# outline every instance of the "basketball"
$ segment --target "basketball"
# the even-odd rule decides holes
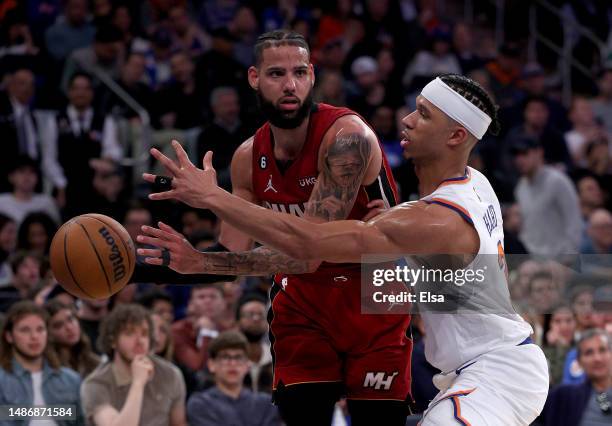
[[[91,299],[105,299],[120,291],[128,282],[133,272],[135,264],[135,249],[133,241],[124,227],[114,219],[104,215],[91,213],[74,217],[62,225],[54,236],[50,249],[50,261],[52,270],[57,280],[65,290],[77,297]]]

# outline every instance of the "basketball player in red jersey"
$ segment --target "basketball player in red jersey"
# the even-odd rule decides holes
[[[270,335],[274,360],[274,399],[288,425],[330,425],[334,404],[342,394],[346,395],[353,425],[405,425],[410,387],[410,364],[411,342],[406,335],[410,317],[399,315],[360,315],[360,265],[300,261],[266,247],[252,248],[253,240],[225,223],[218,242],[231,253],[206,253],[204,262],[176,272],[245,275],[263,275],[276,273],[271,293],[272,305],[269,313]],[[396,204],[395,182],[375,134],[362,118],[349,109],[313,103],[314,74],[307,44],[301,35],[285,31],[276,31],[260,36],[255,47],[255,65],[248,69],[248,81],[257,94],[262,109],[269,121],[235,151],[231,166],[233,193],[244,199],[271,209],[301,216],[313,222],[325,222],[367,216],[371,199],[382,199],[388,208]],[[152,257],[150,264],[159,264],[160,249],[143,249],[139,254]],[[150,231],[145,231],[139,242],[153,241]],[[155,175],[144,174],[145,181],[154,182]],[[160,223],[161,230],[177,232]],[[153,155],[160,159],[160,153],[154,150]]]

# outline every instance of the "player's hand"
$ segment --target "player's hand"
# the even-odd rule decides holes
[[[361,220],[365,222],[369,221],[371,219],[386,210],[386,207],[383,200],[381,199],[377,199],[368,203],[366,207],[371,210],[368,211],[368,212]]]
[[[150,149],[151,154],[164,166],[171,180],[171,189],[163,192],[151,193],[148,197],[153,200],[158,200],[175,199],[195,208],[207,208],[206,200],[215,191],[220,189],[217,185],[216,172],[212,166],[212,151],[207,152],[203,160],[204,169],[197,168],[189,159],[186,152],[176,140],[172,140],[172,145],[176,153],[178,161],[174,161],[163,154],[158,150],[154,148]],[[145,173],[143,175],[144,180],[151,183],[155,183],[157,175]]]
[[[145,262],[154,265],[167,266],[173,270],[182,274],[197,273],[202,271],[195,268],[201,266],[202,260],[201,253],[192,246],[182,234],[162,222],[158,222],[159,229],[148,226],[141,226],[141,234],[136,237],[139,243],[153,246],[156,248],[141,248],[137,249],[137,254],[141,256],[145,256]],[[167,250],[165,256],[161,251]],[[169,264],[167,258],[169,254]]]
[[[136,383],[141,385],[145,385],[149,379],[153,376],[154,367],[152,361],[145,355],[138,355],[132,360],[131,365],[132,380]]]

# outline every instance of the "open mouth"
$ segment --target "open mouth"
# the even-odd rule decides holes
[[[400,146],[403,148],[406,148],[411,142],[411,141],[408,134],[406,130],[402,131],[402,133],[403,138],[400,142]]]

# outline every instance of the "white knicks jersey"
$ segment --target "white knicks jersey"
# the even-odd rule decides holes
[[[480,239],[480,246],[478,254],[471,264],[461,271],[465,278],[471,269],[478,277],[478,270],[482,273],[480,281],[476,278],[471,282],[459,282],[454,275],[455,285],[446,286],[454,293],[456,305],[441,309],[433,304],[419,304],[419,311],[422,316],[426,333],[425,344],[426,359],[434,366],[444,372],[452,371],[483,354],[501,347],[518,345],[532,334],[532,327],[516,313],[511,303],[507,280],[507,274],[503,247],[504,239],[501,210],[496,194],[485,176],[475,169],[468,167],[463,177],[445,180],[432,194],[420,199],[428,203],[435,203],[453,210],[474,227]],[[407,259],[409,263],[414,263],[414,259]]]

